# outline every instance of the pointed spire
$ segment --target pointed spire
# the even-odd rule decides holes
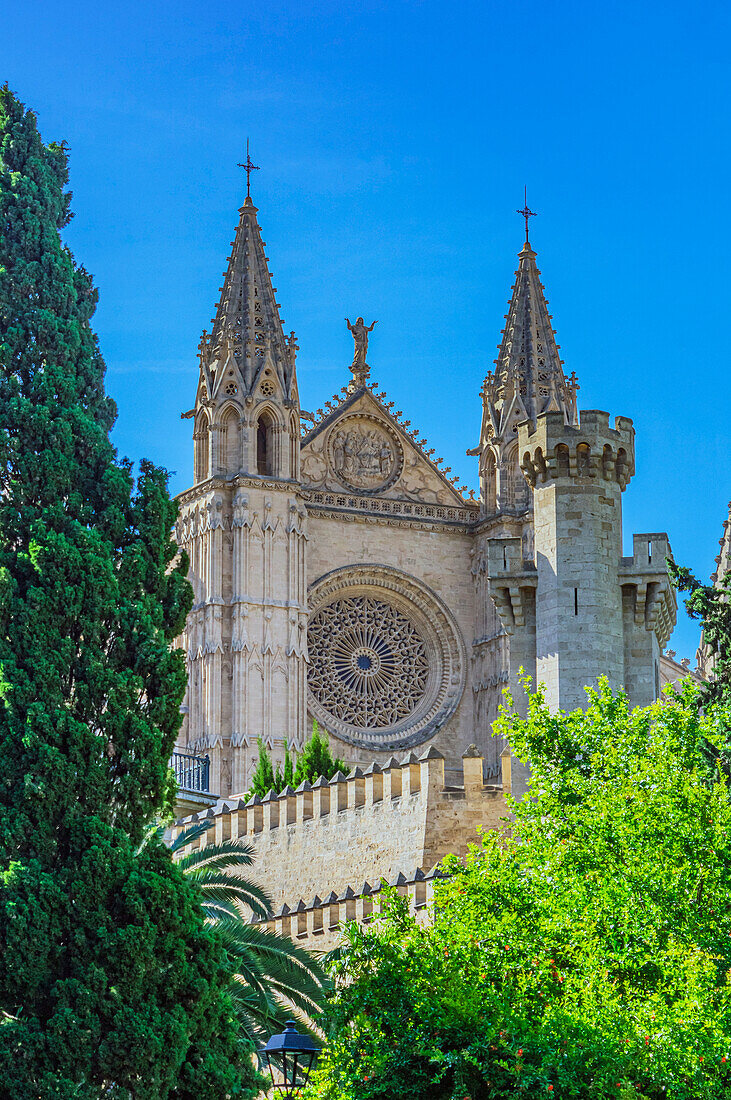
[[[562,412],[567,423],[578,424],[576,398],[578,387],[575,375],[565,377],[534,251],[528,239],[529,218],[534,215],[526,204],[518,213],[525,219],[526,238],[519,255],[519,263],[495,370],[488,373],[482,389],[483,413],[480,443],[471,453],[480,455],[481,504],[486,514],[505,511],[522,514],[531,508],[531,501],[519,464],[517,449],[517,424],[526,420],[534,422],[540,414],[550,410]]]
[[[527,238],[519,255],[519,266],[494,373],[489,373],[484,384],[483,395],[495,435],[502,435],[521,419],[535,420],[540,413],[550,410],[562,411],[568,423],[576,423],[576,379],[565,377],[536,260],[536,255]]]
[[[297,348],[294,333],[285,337],[257,218],[257,209],[248,193],[239,213],[239,220],[210,336],[205,333],[201,353],[202,375],[208,386],[208,398],[225,397],[225,386],[231,393],[236,385],[241,396],[245,397],[253,392],[262,373],[267,369],[277,378],[284,398],[289,399],[296,395],[295,370],[295,355]]]

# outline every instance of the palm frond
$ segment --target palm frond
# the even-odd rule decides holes
[[[220,868],[251,866],[254,862],[255,848],[249,842],[242,838],[237,838],[219,843],[212,843],[185,854],[178,859],[179,865],[185,869],[199,866],[208,865]]]
[[[272,911],[272,901],[266,892],[259,886],[245,879],[218,874],[212,874],[206,873],[199,875],[194,872],[191,877],[203,891],[203,899],[204,904],[209,897],[247,906],[259,916],[263,917]],[[247,915],[240,909],[238,915],[243,918]]]
[[[174,856],[188,844],[192,843],[215,827],[215,821],[211,819],[204,819],[185,828],[170,844],[170,849]],[[164,825],[160,827],[164,832]]]

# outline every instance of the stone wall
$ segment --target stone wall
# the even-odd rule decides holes
[[[338,568],[367,564],[391,567],[408,575],[425,585],[445,604],[455,621],[466,653],[470,655],[475,629],[475,587],[471,569],[474,539],[468,529],[424,529],[413,523],[395,524],[373,516],[325,515],[312,508],[309,515],[308,580],[311,588],[320,578]],[[448,777],[459,783],[460,754],[466,744],[489,738],[491,730],[475,731],[473,723],[471,670],[469,658],[466,663],[466,681],[461,700],[454,713],[430,741],[445,757]],[[332,738],[334,752],[350,763],[364,765],[376,759],[382,765],[388,761],[390,753],[382,754]]]
[[[484,784],[483,759],[474,748],[463,758],[462,786],[445,784],[444,758],[433,746],[418,759],[413,753],[400,762],[393,760],[383,769],[376,763],[364,771],[356,767],[347,777],[340,773],[329,782],[321,778],[314,786],[304,782],[295,793],[290,787],[278,795],[271,792],[265,799],[221,800],[213,808],[177,822],[172,833],[176,837],[185,826],[204,819],[213,821],[213,828],[191,847],[245,835],[256,848],[253,875],[270,893],[275,914],[285,904],[290,907],[335,893],[339,895],[354,884],[378,886],[383,878],[388,882],[402,874],[412,878],[418,869],[426,873],[449,853],[465,854],[470,844],[477,842],[479,829],[497,829],[508,814],[503,787]],[[507,787],[509,791],[509,769],[505,767]]]

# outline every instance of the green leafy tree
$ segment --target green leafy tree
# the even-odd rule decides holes
[[[318,1020],[332,986],[324,967],[312,954],[290,940],[249,923],[249,914],[265,916],[273,911],[273,904],[266,891],[251,880],[249,873],[254,854],[253,846],[243,838],[231,839],[218,844],[203,842],[205,846],[186,852],[185,848],[213,827],[210,821],[188,827],[176,838],[171,847],[180,868],[202,891],[204,912],[226,949],[235,971],[234,998],[237,1022],[243,1036],[252,1043],[265,1041],[272,1033],[283,1031],[287,1019],[294,1014],[307,1026]]]
[[[713,678],[702,687],[700,698],[703,703],[731,703],[731,573],[726,574],[717,585],[701,583],[688,568],[678,565],[669,558],[668,569],[673,582],[678,591],[690,593],[684,604],[690,617],[701,621],[704,641],[713,654]]]
[[[144,1100],[252,1095],[257,1081],[249,1055],[238,1047],[226,953],[205,925],[199,894],[158,841],[137,852],[148,819],[170,794],[169,756],[175,740],[185,677],[182,655],[170,648],[191,604],[185,559],[177,562],[170,534],[175,515],[165,472],[145,462],[136,481],[129,463],[119,463],[108,438],[116,410],[104,391],[104,365],[90,323],[98,295],[59,237],[70,216],[66,149],[42,144],[34,117],[6,87],[0,90],[0,957],[0,1075],[2,1094],[20,1100],[111,1097]]]
[[[287,785],[298,787],[303,781],[314,782],[321,777],[329,780],[339,771],[346,773],[349,769],[345,761],[332,755],[327,739],[320,734],[318,725],[315,719],[311,739],[305,744],[294,765],[286,741],[283,769],[278,766],[275,772],[271,759],[262,740],[259,739],[259,757],[256,769],[252,777],[249,794],[255,794],[263,798],[272,790],[279,794]]]
[[[731,801],[726,782],[707,783],[700,764],[704,740],[714,738],[714,717],[699,715],[692,686],[666,703],[630,711],[625,697],[613,697],[606,684],[590,694],[588,711],[551,715],[539,694],[531,698],[528,719],[503,716],[500,730],[533,766],[531,796],[515,806],[512,828],[486,832],[467,858],[446,861],[447,878],[438,883],[431,925],[410,919],[403,898],[392,898],[387,918],[373,929],[354,928],[338,964],[339,988],[332,1008],[330,1041],[311,1096],[327,1100],[509,1100],[545,1097],[579,1100],[720,1100],[731,1095]]]
[[[731,572],[722,577],[717,585],[701,583],[689,569],[668,559],[668,571],[675,586],[679,591],[688,593],[685,606],[689,616],[702,624],[702,643],[712,655],[712,675],[702,686],[698,695],[698,705],[704,708],[717,707],[717,731],[720,735],[716,742],[708,742],[704,748],[704,758],[708,772],[714,779],[720,770],[727,778],[731,778],[731,723],[726,718],[731,702]]]
[[[288,742],[285,740],[283,765],[281,769],[277,766],[275,777],[274,789],[278,792],[283,790],[287,786],[293,785],[294,781],[294,767],[291,755],[290,755]]]

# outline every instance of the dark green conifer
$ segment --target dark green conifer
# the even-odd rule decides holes
[[[259,739],[259,757],[256,769],[252,777],[249,793],[263,797],[272,789],[279,794],[288,785],[297,787],[304,781],[314,782],[321,777],[329,780],[339,771],[347,773],[349,768],[343,759],[333,757],[327,739],[320,734],[317,721],[313,720],[312,738],[305,744],[294,764],[286,740],[283,768],[277,767],[275,772],[271,759],[263,742]]]
[[[66,149],[42,144],[34,117],[6,87],[0,90],[0,958],[0,1093],[13,1099],[106,1097],[145,1100],[252,1095],[253,1069],[235,1045],[225,956],[204,925],[199,896],[158,841],[140,846],[145,824],[165,800],[185,676],[182,654],[170,649],[191,603],[184,559],[176,562],[171,530],[175,515],[165,472],[144,462],[135,481],[130,463],[119,463],[108,438],[116,410],[104,390],[104,365],[90,323],[97,299],[91,280],[61,241],[59,232],[70,220]]]
[[[257,766],[252,776],[249,794],[255,794],[263,798],[272,789],[278,790],[282,788],[276,786],[276,780],[273,765],[262,738],[258,738],[258,745],[259,753]]]
[[[349,767],[343,760],[333,757],[327,740],[320,734],[317,721],[314,719],[312,737],[303,748],[297,759],[294,775],[293,786],[298,787],[304,781],[314,782],[321,776],[330,780],[339,770],[347,774]]]

